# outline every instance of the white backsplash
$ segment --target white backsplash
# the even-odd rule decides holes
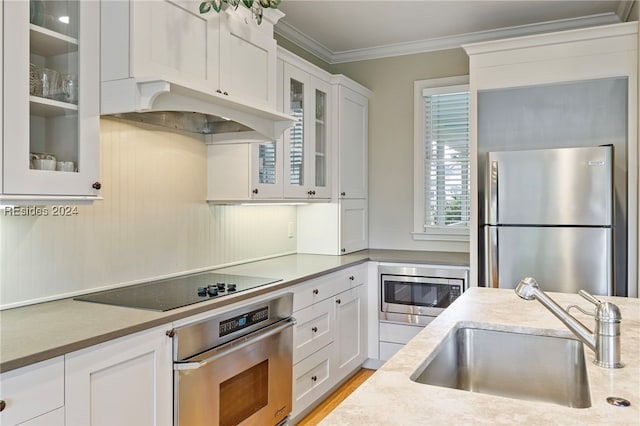
[[[104,200],[95,202],[92,206],[78,206],[78,215],[71,217],[9,217],[0,212],[0,307],[13,307],[156,278],[247,260],[296,252],[296,238],[288,238],[288,224],[297,220],[294,206],[211,206],[206,203],[206,146],[198,135],[163,130],[145,125],[137,125],[104,117],[101,121],[101,150],[100,173]]]

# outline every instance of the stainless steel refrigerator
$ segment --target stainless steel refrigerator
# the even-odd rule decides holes
[[[485,191],[484,217],[480,219],[480,284],[489,287],[512,288],[525,276],[534,276],[544,290],[574,293],[583,288],[592,294],[611,295],[614,287],[613,222],[613,148],[609,146],[596,147],[490,152],[487,157]]]

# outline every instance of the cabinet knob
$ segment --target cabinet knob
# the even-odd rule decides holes
[[[101,183],[99,182],[95,182],[92,184],[92,188],[97,189],[95,190],[100,190],[101,188]]]
[[[6,407],[6,402],[4,400],[0,400],[0,412],[2,412]]]
[[[258,194],[259,190],[256,188],[255,187],[252,191],[253,194]]]
[[[225,92],[222,93],[227,96],[229,95],[229,93],[225,91]]]
[[[346,252],[346,248],[341,248],[341,252],[344,253]]]
[[[218,90],[217,88],[216,93],[222,94],[222,92],[219,88]]]
[[[314,383],[315,382],[317,381],[317,376],[312,376],[311,379]]]
[[[313,331],[312,332],[316,333],[318,330],[318,328],[314,326],[314,328],[313,326],[311,330]]]
[[[346,192],[342,192],[339,194],[343,197],[347,196],[346,195]]]
[[[317,295],[319,292],[319,290],[317,289],[313,289],[313,294]]]
[[[341,299],[336,299],[336,303],[339,304],[341,304]]]
[[[353,276],[349,276],[348,279],[352,281],[356,280],[355,279],[355,277]]]

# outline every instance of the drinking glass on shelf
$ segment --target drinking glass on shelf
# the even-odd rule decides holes
[[[42,85],[42,96],[46,98],[52,99],[56,99],[60,92],[60,75],[56,70],[48,68],[43,68],[41,73]]]
[[[78,100],[78,85],[77,76],[74,74],[67,74],[62,76],[62,83],[61,100],[65,102],[70,103],[77,104]]]

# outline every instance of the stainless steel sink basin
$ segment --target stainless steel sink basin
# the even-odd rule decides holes
[[[429,357],[411,376],[412,380],[419,383],[526,400],[548,402],[576,408],[586,408],[591,406],[589,387],[582,342],[573,339],[470,328],[459,328],[451,333],[436,349],[434,357]]]

